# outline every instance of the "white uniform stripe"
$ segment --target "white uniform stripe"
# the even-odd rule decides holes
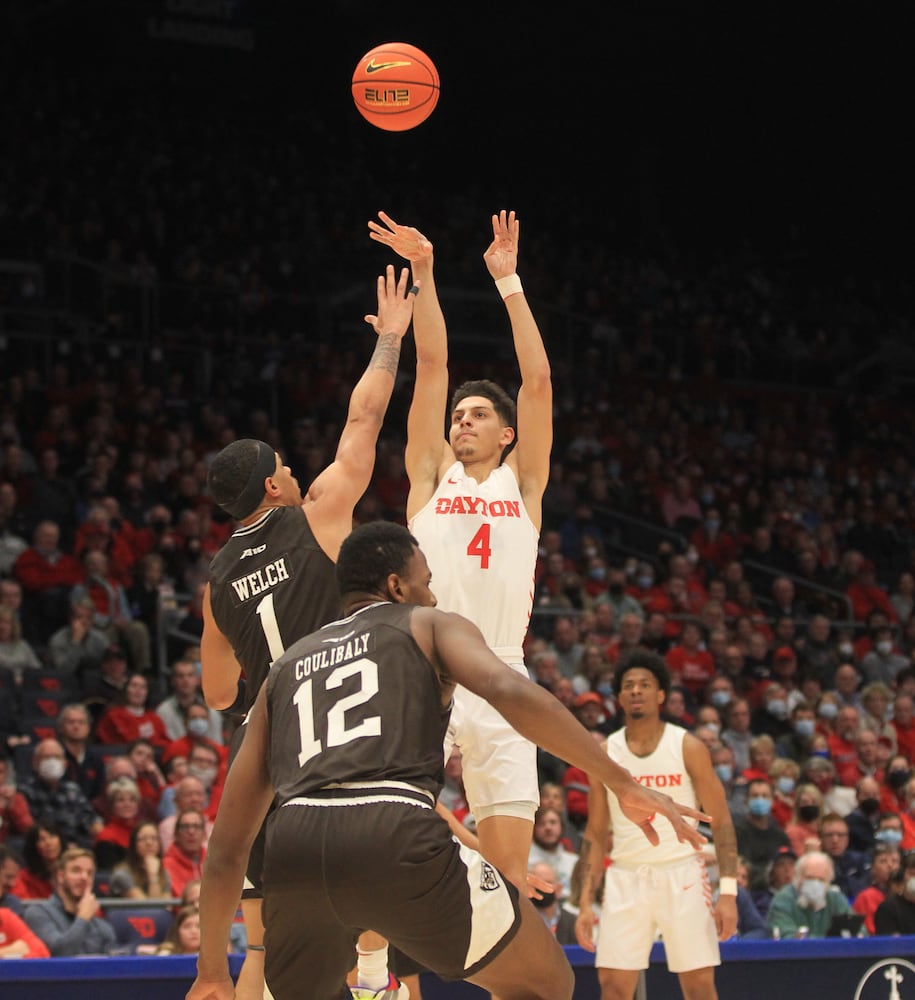
[[[294,805],[329,807],[360,805],[369,805],[384,802],[405,804],[431,810],[433,806],[427,803],[418,801],[413,798],[391,794],[377,793],[379,794],[355,797],[337,798],[325,797],[327,798],[296,797],[283,804],[283,807]]]

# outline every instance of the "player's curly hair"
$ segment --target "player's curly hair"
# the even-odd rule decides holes
[[[666,697],[670,693],[671,679],[669,671],[663,658],[650,650],[637,648],[632,650],[621,658],[617,666],[613,680],[614,692],[618,697],[622,689],[622,681],[625,673],[632,669],[640,668],[648,671],[653,674]]]
[[[350,594],[364,593],[375,594],[384,592],[387,578],[391,573],[403,574],[418,544],[416,540],[405,527],[392,522],[374,521],[358,527],[343,541],[336,563],[336,577],[341,597]]]

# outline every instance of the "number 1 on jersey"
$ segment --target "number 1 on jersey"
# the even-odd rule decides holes
[[[260,601],[255,610],[260,619],[263,632],[268,645],[271,663],[277,659],[286,651],[281,636],[274,606],[274,594],[270,593]]]
[[[489,523],[483,522],[469,543],[466,551],[469,556],[481,558],[480,569],[488,569],[490,557],[492,552],[490,544],[490,535],[491,527]]]

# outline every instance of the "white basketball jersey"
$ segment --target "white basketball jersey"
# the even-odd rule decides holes
[[[534,575],[539,533],[525,509],[513,470],[507,464],[496,468],[482,484],[465,474],[462,463],[455,461],[442,478],[431,500],[411,519],[409,527],[427,558],[432,573],[431,588],[441,609],[468,617],[481,631],[488,645],[506,661],[522,661],[522,644],[528,628],[533,601]]]
[[[697,805],[695,790],[684,763],[683,746],[686,730],[670,723],[664,723],[664,730],[656,749],[649,756],[639,757],[629,750],[624,729],[616,731],[607,740],[608,756],[630,772],[639,783],[670,796],[676,802],[693,807]],[[653,824],[660,838],[659,846],[652,846],[641,830],[621,812],[616,796],[607,791],[613,837],[611,858],[614,863],[629,868],[644,864],[665,864],[696,855],[696,850],[688,843],[680,843],[666,818],[658,817]],[[697,821],[686,820],[695,826]]]

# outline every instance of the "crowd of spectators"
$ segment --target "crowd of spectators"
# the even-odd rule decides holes
[[[362,228],[347,228],[342,211],[355,175],[375,195],[361,165],[342,165],[322,206],[308,184],[311,149],[263,129],[253,158],[239,156],[251,133],[195,126],[148,95],[140,101],[38,68],[29,100],[4,102],[4,132],[21,138],[20,154],[4,167],[0,219],[5,255],[37,266],[3,279],[5,300],[21,317],[70,306],[50,356],[4,344],[0,386],[0,833],[4,912],[21,897],[57,901],[30,920],[40,934],[65,912],[93,915],[107,893],[126,898],[177,898],[198,879],[225,772],[227,721],[204,705],[199,688],[200,605],[208,564],[233,527],[205,493],[207,462],[229,440],[250,435],[275,444],[303,483],[330,462],[345,399],[364,361],[313,303],[316,291],[365,284],[378,267]],[[673,246],[612,251],[581,233],[585,209],[570,192],[571,241],[554,233],[525,235],[525,283],[543,315],[555,386],[555,441],[526,659],[531,673],[599,736],[620,725],[612,693],[613,666],[630,649],[644,645],[664,655],[675,679],[666,716],[706,740],[737,824],[747,890],[762,916],[797,902],[796,864],[807,854],[873,931],[915,929],[911,853],[915,846],[915,407],[887,386],[846,375],[881,336],[904,335],[910,321],[893,293],[805,267],[797,242],[775,257],[747,245],[697,261]],[[541,754],[541,778],[553,797],[537,821],[536,856],[571,891],[570,857],[587,815],[587,776]],[[438,220],[432,236],[453,282],[473,284],[487,213],[470,186],[433,207],[419,190],[410,196],[417,220]],[[395,392],[373,479],[356,519],[404,519],[403,418],[411,389],[408,378]],[[134,293],[144,288],[168,289],[171,306],[153,350],[124,357],[111,347],[141,333]],[[59,300],[54,278],[67,254],[90,262],[117,278],[102,301],[89,277]],[[457,349],[452,372],[515,379],[491,348],[482,359]],[[450,768],[447,790],[454,811],[461,812],[459,768]],[[477,310],[489,342],[505,336],[496,319]],[[113,941],[101,930],[78,947],[107,950]],[[72,952],[47,930],[42,938],[53,955]],[[15,953],[42,953],[24,931]],[[97,339],[71,336],[88,317]],[[330,157],[335,138],[313,121]],[[885,901],[896,923],[874,920]],[[206,348],[212,367],[203,377],[198,355]],[[458,344],[468,322],[455,316]]]

